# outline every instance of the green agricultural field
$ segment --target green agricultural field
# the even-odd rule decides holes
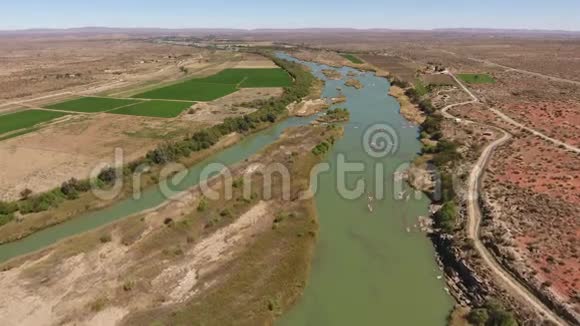
[[[488,74],[460,74],[459,73],[458,78],[468,83],[473,84],[483,84],[494,83],[496,82],[494,78]]]
[[[421,79],[416,79],[414,83],[415,88],[418,94],[418,95],[423,96],[427,94],[428,94],[428,90],[424,83]]]
[[[244,69],[226,69],[212,76],[203,79],[203,82],[222,84],[235,84],[242,88],[263,87],[286,87],[291,85],[292,81],[289,75],[283,69],[277,68],[246,68]]]
[[[133,96],[135,98],[157,99],[161,100],[165,99],[191,101],[211,101],[235,92],[237,88],[235,84],[204,83],[197,79],[187,81],[173,85],[152,90]]]
[[[152,90],[133,96],[135,98],[157,99],[195,101],[211,101],[235,92],[240,88],[271,87],[284,87],[292,85],[292,79],[284,69],[276,68],[270,69],[226,69],[214,75],[204,78],[193,79],[180,83]]]
[[[341,56],[347,59],[353,63],[356,64],[360,64],[364,63],[361,59],[356,56],[352,54],[341,54]]]
[[[126,107],[111,111],[109,113],[117,114],[130,115],[154,117],[167,118],[171,118],[176,117],[180,114],[185,110],[193,105],[193,103],[184,102],[162,101],[156,100],[151,101],[147,101],[134,105]]]
[[[50,111],[34,110],[26,110],[28,111],[23,111],[4,115],[0,116],[0,135],[6,133],[28,128],[31,128],[40,123],[47,122],[54,119],[67,115],[66,113]]]
[[[137,100],[125,99],[105,98],[91,97],[85,97],[77,99],[50,105],[45,108],[51,109],[69,111],[89,113],[109,111],[118,108],[123,107],[128,105],[140,103],[141,102]]]

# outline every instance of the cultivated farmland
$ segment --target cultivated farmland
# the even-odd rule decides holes
[[[156,89],[143,93],[135,95],[134,98],[159,99],[169,99],[191,101],[210,101],[227,95],[235,92],[237,88],[235,84],[222,84],[201,82],[199,79],[194,79],[173,85]]]
[[[462,80],[468,83],[473,84],[482,84],[495,83],[495,81],[493,77],[487,74],[459,74],[458,77]]]
[[[242,77],[240,85],[241,88],[281,87],[286,87],[291,85],[292,81],[289,75],[284,70],[277,68],[271,69],[228,69],[221,73],[235,75],[239,78]]]
[[[291,78],[284,70],[277,68],[269,69],[227,69],[215,75],[199,79],[193,79],[173,85],[156,89],[143,93],[135,95],[134,98],[160,99],[167,99],[197,101],[211,101],[235,92],[239,88],[270,87],[283,87],[291,85]]]
[[[40,123],[46,122],[66,115],[66,113],[50,111],[34,110],[28,110],[0,116],[0,135],[18,130],[32,127]]]
[[[351,62],[355,64],[360,64],[364,63],[363,61],[356,56],[352,54],[342,54],[340,55],[347,59]]]
[[[178,116],[186,109],[192,106],[194,103],[169,101],[162,101],[152,100],[114,110],[108,113],[130,115],[142,116],[166,118],[173,118]]]
[[[108,111],[119,108],[129,105],[140,103],[136,100],[126,99],[87,97],[83,97],[85,98],[81,98],[69,101],[58,103],[46,107],[49,109],[87,113],[91,113]]]

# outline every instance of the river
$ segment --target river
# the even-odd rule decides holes
[[[399,114],[399,106],[395,99],[387,95],[389,84],[386,79],[349,68],[333,68],[313,63],[302,62],[310,67],[316,76],[327,81],[323,96],[334,97],[339,95],[339,87],[348,101],[337,106],[349,108],[351,119],[345,126],[345,134],[336,144],[327,158],[331,168],[329,172],[321,174],[316,199],[320,224],[320,236],[307,287],[302,300],[278,322],[281,326],[326,325],[445,325],[445,319],[453,304],[452,299],[445,293],[443,280],[434,260],[434,251],[427,237],[413,228],[419,215],[427,215],[428,199],[397,200],[398,193],[393,192],[393,172],[401,164],[413,160],[420,149],[417,126],[412,126]],[[0,263],[42,249],[68,237],[89,231],[130,215],[158,206],[167,199],[157,186],[142,192],[140,199],[125,199],[105,209],[81,215],[64,223],[45,229],[21,240],[0,246]],[[277,140],[281,133],[288,127],[310,123],[314,118],[290,118],[266,130],[246,138],[236,145],[210,157],[189,169],[187,177],[173,188],[176,194],[199,183],[201,170],[208,163],[218,162],[229,165],[242,161]],[[390,126],[396,135],[397,151],[383,158],[372,157],[364,149],[362,139],[366,130],[377,122]],[[346,184],[352,189],[358,179],[369,183],[362,198],[352,200],[343,198],[337,189],[338,168],[336,162],[341,154],[350,162],[361,162],[365,171],[346,175]],[[384,167],[386,182],[381,182],[385,187],[384,199],[372,201],[373,212],[369,210],[367,193],[375,193],[374,171],[377,164]],[[365,86],[360,90],[343,86],[350,71]],[[337,69],[345,76],[341,81],[327,80],[322,73],[322,69]],[[291,60],[296,60],[280,52],[279,57]]]
[[[330,172],[321,174],[316,199],[320,229],[319,239],[307,287],[298,305],[282,318],[278,324],[282,326],[329,325],[446,325],[446,318],[453,305],[453,300],[444,290],[445,285],[434,259],[434,249],[425,234],[419,232],[414,228],[418,216],[427,216],[429,201],[424,195],[421,199],[399,200],[399,192],[394,190],[394,173],[403,163],[412,161],[421,149],[417,126],[412,126],[400,115],[398,102],[388,94],[389,80],[348,68],[338,69],[312,63],[303,63],[309,66],[317,77],[326,79],[322,73],[323,68],[339,70],[345,78],[338,81],[327,79],[323,97],[335,97],[339,95],[339,87],[349,100],[336,106],[349,108],[350,120],[345,126],[344,136],[336,143],[327,159],[331,166]],[[384,173],[384,199],[372,202],[370,212],[368,194],[356,200],[345,199],[337,190],[337,162],[339,155],[344,155],[347,162],[362,162],[365,167],[364,172],[347,174],[346,182],[350,189],[354,188],[357,180],[364,180],[367,186],[364,193],[375,193],[375,166],[382,166]],[[367,153],[363,144],[364,134],[375,124],[385,124],[393,140],[398,142],[398,149],[385,157],[377,158]],[[364,87],[360,90],[343,86],[349,72],[354,73]]]

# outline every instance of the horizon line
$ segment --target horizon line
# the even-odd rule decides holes
[[[580,33],[580,30],[553,29],[531,28],[512,28],[490,27],[454,27],[432,28],[400,28],[378,27],[363,28],[355,27],[299,27],[295,28],[273,27],[247,28],[239,27],[240,28],[228,27],[128,27],[94,26],[80,26],[76,27],[38,27],[7,29],[0,28],[0,32],[23,32],[46,31],[67,31],[82,30],[99,29],[122,30],[160,30],[175,31],[198,30],[211,30],[240,31],[251,32],[268,30],[269,31],[289,31],[312,30],[342,30],[365,31],[421,31],[425,32],[434,31],[489,31],[526,32],[543,32]]]

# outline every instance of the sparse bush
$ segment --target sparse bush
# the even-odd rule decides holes
[[[329,150],[331,146],[326,142],[321,142],[323,143],[318,144],[312,151],[313,154],[318,156],[326,154]]]
[[[131,281],[126,281],[123,285],[123,289],[125,292],[129,292],[132,291],[135,285],[135,282]]]
[[[230,210],[228,209],[224,209],[224,210],[220,212],[220,216],[226,218],[231,218],[232,216],[232,214]]]
[[[60,190],[56,191],[53,191],[36,195],[31,197],[26,200],[19,203],[19,211],[23,214],[33,213],[45,211],[52,207],[56,207],[62,200],[62,196],[59,196]]]
[[[18,210],[18,206],[16,203],[10,202],[6,202],[0,201],[0,215],[8,215],[13,213],[17,211]]]
[[[102,235],[99,239],[101,243],[107,243],[112,241],[112,236],[109,234],[106,234]]]
[[[197,209],[198,212],[204,212],[207,208],[208,204],[205,198],[202,198],[199,203]]]

